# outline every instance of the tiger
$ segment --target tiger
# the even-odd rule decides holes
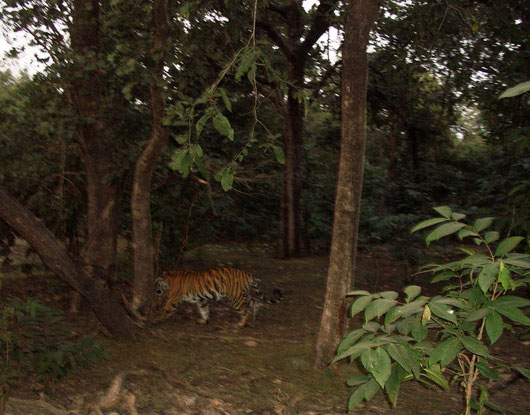
[[[225,267],[199,271],[176,270],[164,272],[155,282],[155,293],[159,296],[168,294],[167,300],[159,315],[155,318],[155,322],[160,322],[175,310],[180,302],[196,303],[201,317],[196,321],[200,324],[208,323],[210,315],[208,301],[217,301],[227,297],[240,316],[240,320],[236,326],[240,328],[244,327],[252,314],[255,318],[255,313],[260,302],[266,302],[272,304],[279,302],[284,298],[280,290],[274,290],[274,299],[265,298],[252,275],[240,269]],[[255,295],[250,291],[255,290]]]

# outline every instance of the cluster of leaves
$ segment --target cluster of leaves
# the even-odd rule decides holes
[[[41,385],[45,391],[49,391],[58,379],[71,372],[77,367],[85,367],[89,364],[109,357],[100,342],[89,337],[85,337],[79,341],[73,338],[64,330],[56,326],[64,319],[62,312],[45,306],[36,300],[28,298],[24,301],[18,298],[14,298],[0,310],[0,392],[7,395],[11,386],[16,379],[26,376],[34,376]]]
[[[334,362],[345,359],[353,362],[359,360],[367,373],[353,376],[346,382],[356,388],[350,397],[348,406],[350,410],[380,390],[387,394],[392,404],[396,404],[401,382],[415,380],[449,390],[449,379],[459,383],[465,392],[467,415],[474,411],[480,414],[485,406],[497,411],[503,410],[490,401],[485,381],[498,379],[497,367],[506,367],[489,353],[488,346],[495,343],[513,323],[530,326],[530,320],[521,309],[530,305],[530,300],[506,293],[530,282],[530,255],[514,253],[514,249],[523,241],[523,237],[509,237],[492,247],[499,239],[499,232],[486,230],[493,223],[493,218],[479,218],[471,225],[464,222],[465,215],[453,211],[447,206],[434,208],[441,216],[422,222],[413,228],[412,232],[439,225],[425,237],[427,244],[456,233],[460,239],[469,238],[480,247],[479,251],[461,247],[464,258],[442,265],[427,265],[421,271],[435,274],[433,282],[448,281],[441,294],[433,297],[421,295],[421,287],[414,285],[406,287],[402,299],[397,291],[387,291],[373,294],[366,291],[355,291],[348,294],[357,297],[350,308],[351,317],[364,311],[365,322],[362,327],[349,333],[340,344]],[[515,367],[523,376],[530,377],[530,370],[520,367]],[[478,386],[480,393],[477,398],[474,394]]]

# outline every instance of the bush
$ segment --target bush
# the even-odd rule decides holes
[[[22,300],[15,298],[0,309],[0,401],[6,400],[13,383],[18,378],[34,375],[45,391],[49,391],[58,379],[71,372],[77,367],[85,367],[101,358],[108,358],[107,354],[99,342],[89,337],[85,337],[80,341],[73,340],[66,331],[56,327],[64,318],[61,311],[55,310],[45,306],[33,299]]]
[[[362,327],[349,333],[340,343],[334,362],[344,359],[360,362],[366,373],[353,376],[347,381],[348,385],[356,387],[349,400],[349,410],[383,390],[392,404],[396,405],[400,384],[411,379],[449,390],[449,381],[458,382],[463,388],[466,406],[465,414],[482,413],[484,407],[503,412],[489,398],[486,381],[498,379],[497,367],[502,366],[488,351],[488,346],[495,343],[512,322],[530,326],[530,320],[521,309],[530,305],[530,300],[507,293],[518,287],[526,286],[530,280],[530,255],[511,252],[525,239],[521,237],[508,237],[498,244],[499,232],[486,230],[493,222],[493,218],[479,218],[471,225],[464,222],[465,215],[454,212],[447,206],[434,208],[442,216],[422,222],[413,228],[412,232],[438,225],[426,238],[427,244],[456,233],[460,239],[469,238],[479,247],[481,252],[466,248],[459,248],[466,255],[462,259],[442,265],[426,265],[421,272],[434,273],[433,283],[444,281],[449,282],[440,295],[430,297],[421,295],[421,287],[414,285],[405,288],[401,297],[398,292],[388,291],[373,294],[366,291],[355,291],[348,294],[356,297],[350,309],[351,316],[364,311],[365,323]],[[528,378],[530,370],[520,367],[512,367]]]

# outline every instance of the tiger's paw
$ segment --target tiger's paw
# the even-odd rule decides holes
[[[208,324],[208,320],[202,319],[204,318],[199,318],[198,320],[197,318],[197,323],[203,325],[204,325]]]

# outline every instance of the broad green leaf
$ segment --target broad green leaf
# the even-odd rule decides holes
[[[484,240],[489,244],[498,240],[500,236],[499,232],[495,231],[489,231],[491,232],[487,232],[484,236]]]
[[[479,320],[489,315],[491,311],[489,308],[482,308],[480,309],[469,313],[465,320],[470,322]]]
[[[174,170],[178,171],[180,173],[185,177],[189,174],[191,167],[193,163],[193,160],[189,153],[188,149],[180,149],[173,154],[171,162],[169,163],[169,167]]]
[[[504,326],[503,320],[501,316],[497,311],[491,310],[491,313],[487,314],[485,325],[486,332],[490,340],[491,344],[493,344],[499,339],[502,334]]]
[[[449,305],[460,308],[466,308],[466,305],[461,301],[454,298],[445,297],[441,296],[436,296],[431,299],[431,303],[436,303]]]
[[[354,344],[365,334],[366,334],[366,331],[362,329],[358,329],[353,331],[352,331],[346,336],[344,338],[340,343],[337,349],[337,354],[341,353],[345,350],[350,347]]]
[[[229,120],[220,112],[214,117],[213,122],[213,124],[217,131],[221,134],[227,137],[232,141],[234,140],[234,131],[231,127]]]
[[[350,396],[348,403],[348,411],[350,411],[358,405],[364,400],[370,400],[380,388],[374,378],[371,378],[369,381],[363,384],[356,389]]]
[[[525,238],[522,237],[517,236],[513,237],[509,237],[499,244],[495,252],[495,256],[500,256],[504,255],[512,250]]]
[[[445,281],[450,279],[454,277],[458,277],[458,276],[455,272],[448,270],[446,270],[436,275],[431,281],[431,283],[436,283],[441,281]]]
[[[415,301],[400,307],[396,307],[398,311],[397,312],[403,317],[407,317],[416,313],[423,311],[423,308],[426,303],[426,300],[420,300],[422,301],[415,300]]]
[[[440,206],[438,207],[434,207],[433,209],[438,213],[444,217],[448,219],[450,219],[452,214],[452,211],[450,207],[446,206]]]
[[[453,309],[449,306],[445,304],[431,302],[429,305],[433,315],[434,315],[441,318],[451,322],[457,325],[457,321],[455,313]]]
[[[480,356],[487,357],[489,356],[486,346],[483,345],[480,341],[473,337],[469,336],[465,336],[461,338],[460,339],[460,340],[464,346],[468,351],[472,353]]]
[[[375,317],[379,317],[384,314],[394,306],[398,302],[394,300],[382,299],[378,299],[371,302],[365,309],[365,321],[367,322]]]
[[[509,307],[507,308],[516,307],[525,307],[530,306],[530,300],[522,297],[511,295],[506,295],[500,297],[493,302],[493,305],[497,307]]]
[[[507,264],[522,268],[529,269],[530,267],[530,261],[527,259],[513,259],[509,257],[508,257],[504,259],[504,262]]]
[[[346,296],[354,296],[358,295],[367,296],[371,296],[371,293],[367,291],[363,290],[355,290],[357,291],[352,291],[347,293]]]
[[[457,337],[449,339],[437,344],[435,348],[431,351],[428,362],[430,366],[437,364],[435,363],[441,362],[442,367],[444,367],[450,363],[458,354],[462,348],[462,345]]]
[[[431,218],[433,219],[426,220],[421,222],[413,227],[410,231],[410,233],[413,233],[417,231],[434,225],[443,222],[447,221],[449,219],[443,218]]]
[[[414,324],[411,330],[411,334],[415,340],[420,341],[424,340],[427,336],[428,332],[428,330],[418,319],[417,324]]]
[[[378,293],[382,298],[390,300],[396,300],[399,296],[399,294],[397,292],[393,291],[386,291]]]
[[[492,262],[490,257],[487,256],[483,254],[476,254],[468,256],[460,261],[458,261],[454,262],[457,264],[476,265],[484,265]]]
[[[514,367],[515,371],[516,370],[527,379],[530,379],[530,369],[519,367]]]
[[[220,94],[224,104],[227,109],[231,112],[232,112],[232,107],[230,99],[226,90],[222,88],[218,88],[218,90]]]
[[[407,373],[403,369],[399,364],[393,364],[391,374],[385,386],[385,389],[388,395],[390,401],[395,408],[399,392],[400,385]]]
[[[229,191],[232,187],[234,178],[234,174],[230,169],[226,169],[223,174],[221,178],[221,184],[224,191]]]
[[[492,380],[496,380],[500,378],[496,370],[490,368],[487,363],[482,360],[481,361],[477,361],[475,364],[481,375],[488,379]]]
[[[339,354],[333,359],[331,363],[334,363],[347,357],[349,357],[353,360],[358,357],[366,350],[371,348],[376,347],[389,343],[389,340],[375,339],[373,334],[369,335],[362,339],[356,344],[345,350]]]
[[[378,347],[374,349],[368,349],[362,353],[361,358],[361,362],[365,368],[374,378],[382,389],[384,386],[391,373],[391,361],[389,355],[382,347]]]
[[[407,286],[404,290],[405,295],[406,293],[406,299],[407,303],[417,297],[421,292],[421,287],[416,285],[409,285],[411,286]]]
[[[386,313],[384,321],[384,325],[388,327],[389,325],[401,317],[400,311],[400,307],[394,307]]]
[[[516,288],[518,286],[515,282],[511,277],[511,273],[509,269],[505,268],[504,268],[499,272],[498,276],[498,280],[501,285],[505,291]]]
[[[499,307],[492,303],[492,307],[501,314],[513,321],[529,326],[530,326],[530,320],[520,309],[513,307]]]
[[[477,233],[480,232],[485,229],[491,225],[494,219],[495,218],[490,217],[486,217],[484,218],[480,218],[476,220],[472,227]]]
[[[478,279],[478,284],[483,292],[487,293],[490,287],[497,278],[499,270],[499,266],[500,266],[499,262],[490,262],[484,266],[479,274]]]
[[[363,295],[355,300],[352,304],[350,308],[350,316],[352,317],[356,314],[364,310],[368,305],[368,304],[372,302],[372,297],[369,295]]]
[[[449,385],[445,377],[444,377],[439,365],[433,365],[425,369],[425,376],[444,389],[447,390],[449,389]]]
[[[466,228],[463,228],[458,232],[457,237],[461,240],[469,236],[478,236],[477,232],[474,231]]]
[[[408,373],[412,372],[414,366],[414,362],[410,358],[409,351],[405,346],[401,344],[392,343],[387,345],[386,349],[389,355]]]
[[[451,216],[452,219],[458,221],[459,221],[465,218],[466,216],[466,215],[461,213],[453,212],[453,214]]]
[[[367,382],[372,378],[368,375],[360,374],[362,375],[355,375],[349,378],[346,382],[347,385],[350,386],[354,387],[363,384]]]
[[[432,242],[457,232],[465,226],[465,224],[457,222],[449,222],[451,223],[446,223],[438,227],[428,235],[427,234],[426,240],[427,246]]]
[[[518,96],[530,90],[530,81],[526,81],[521,83],[520,83],[513,87],[511,87],[505,90],[499,97],[499,99],[501,99]]]
[[[381,324],[375,321],[370,321],[363,324],[362,328],[368,332],[377,332],[381,328]]]
[[[209,113],[205,114],[197,121],[195,128],[196,128],[197,135],[200,135],[206,123],[209,119],[211,117]]]
[[[276,159],[278,163],[283,164],[285,164],[286,158],[285,160],[285,155],[283,149],[279,146],[273,146],[273,151]]]
[[[236,72],[235,79],[239,82],[242,76],[248,72],[252,64],[255,62],[256,58],[256,53],[255,49],[247,49],[243,54],[241,58],[240,64]]]

